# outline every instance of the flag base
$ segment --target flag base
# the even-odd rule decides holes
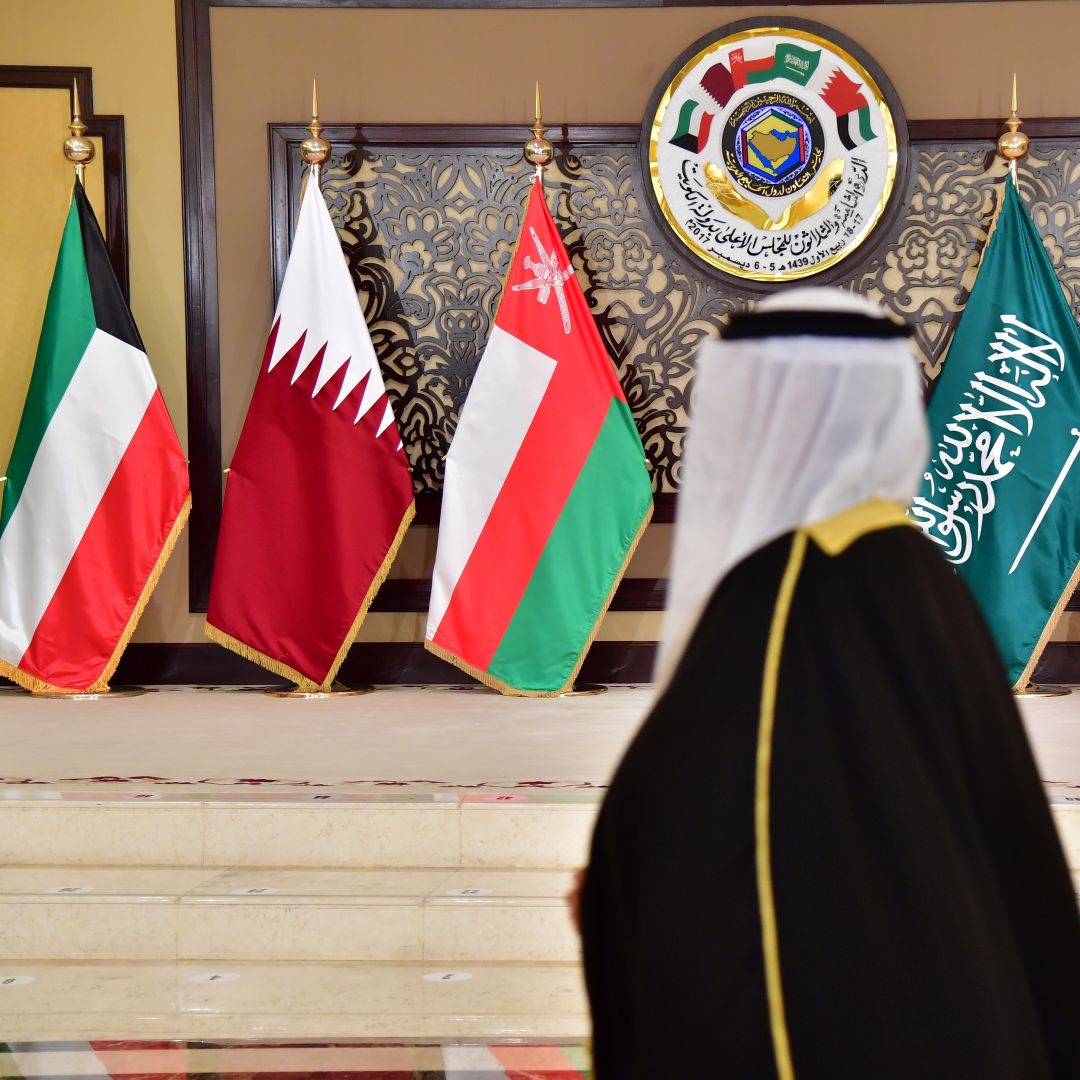
[[[132,686],[124,686],[97,691],[75,692],[29,691],[31,697],[42,699],[81,702],[109,699],[127,698],[145,695],[151,691],[144,687]]]
[[[346,687],[340,684],[335,684],[329,691],[317,690],[311,691],[303,690],[297,687],[288,690],[272,689],[267,689],[263,691],[267,696],[290,699],[334,699],[352,696],[361,696],[374,692],[375,687],[371,685],[365,685],[357,687]]]
[[[1013,690],[1014,696],[1029,697],[1057,697],[1070,695],[1072,691],[1070,687],[1054,685],[1042,685],[1030,682],[1022,688]]]
[[[592,683],[575,683],[571,689],[559,694],[553,695],[561,698],[572,697],[594,696],[606,693],[608,689],[607,685]],[[457,684],[446,686],[447,690],[455,692],[465,692],[489,694],[500,694],[496,688],[477,683],[479,684]]]
[[[566,698],[573,697],[594,696],[603,694],[608,691],[607,685],[595,683],[580,682],[574,684],[572,689],[558,696]]]

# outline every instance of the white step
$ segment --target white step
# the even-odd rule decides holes
[[[1071,794],[1051,794],[1051,810],[1070,868],[1075,872],[1080,872],[1080,790],[1074,788]]]
[[[584,865],[602,792],[598,790],[527,793],[442,793],[431,795],[367,795],[302,793],[220,794],[211,799],[152,790],[123,792],[57,791],[36,792],[31,788],[9,788],[0,792],[0,866],[352,868],[475,868],[572,869]],[[1072,869],[1080,871],[1080,787],[1046,784],[1052,812]]]
[[[221,794],[211,799],[157,789],[126,792],[48,791],[37,793],[31,788],[7,789],[0,798],[0,865],[17,865],[344,868],[470,867],[567,869],[583,865],[601,795],[594,791],[544,792],[541,796],[513,793],[406,795],[353,795],[334,793]]]
[[[462,870],[437,869],[362,871],[157,869],[69,866],[0,869],[0,958],[7,960],[210,960],[286,961],[577,962],[581,948],[564,900],[573,878],[569,871]]]
[[[450,967],[423,963],[318,963],[270,964],[243,962],[209,965],[205,962],[81,963],[0,962],[0,1012],[5,1042],[93,1039],[196,1039],[367,1038],[583,1039],[589,1033],[586,1004],[579,968],[569,964],[469,964]]]

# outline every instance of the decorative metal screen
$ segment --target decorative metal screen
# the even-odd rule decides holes
[[[376,129],[328,128],[335,149],[322,180],[399,417],[419,492],[436,492],[441,484],[443,460],[494,318],[531,180],[516,130],[474,128],[472,137],[446,146],[427,129]],[[588,129],[580,140],[568,129],[546,178],[546,193],[635,416],[658,493],[676,492],[693,378],[693,358],[700,339],[716,332],[730,314],[755,302],[740,283],[707,275],[669,244],[645,203],[635,128]],[[877,299],[914,325],[916,346],[928,378],[936,376],[983,251],[1005,170],[991,140],[915,142],[903,210],[890,231],[860,263],[857,255],[841,284]],[[1075,310],[1080,310],[1080,139],[1036,139],[1021,172],[1021,188]],[[280,284],[303,177],[296,146],[306,132],[294,125],[273,127],[275,274]]]

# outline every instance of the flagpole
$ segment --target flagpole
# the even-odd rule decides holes
[[[73,164],[77,181],[81,184],[84,180],[85,166],[95,158],[96,149],[93,142],[85,137],[87,126],[81,118],[81,109],[77,81],[73,81],[73,112],[70,124],[70,135],[63,143],[63,153],[67,160]]]
[[[534,109],[534,122],[530,130],[532,137],[525,142],[523,150],[525,160],[535,167],[535,180],[543,190],[544,170],[554,160],[554,146],[545,136],[546,128],[543,123],[540,85],[538,79],[535,84]],[[607,686],[599,684],[575,682],[573,688],[559,696],[565,697],[598,695],[607,692]]]
[[[312,79],[312,119],[307,129],[310,135],[300,143],[300,157],[309,168],[301,189],[301,204],[308,181],[312,182],[319,189],[321,182],[321,167],[331,155],[331,144],[320,135],[325,127],[320,123],[316,79]],[[352,696],[358,696],[373,692],[375,688],[368,684],[349,687],[335,682],[330,690],[307,690],[298,686],[285,690],[273,688],[263,691],[268,696],[279,698],[303,700],[329,700]]]
[[[77,81],[73,79],[72,108],[69,137],[63,141],[63,155],[74,167],[76,182],[83,185],[86,165],[95,159],[96,148],[93,142],[85,136],[87,126],[81,117],[81,106]],[[31,696],[55,701],[59,700],[82,702],[140,696],[148,692],[145,688],[133,686],[117,687],[106,687],[100,690],[61,692],[31,690]],[[7,481],[5,476],[0,481]]]
[[[997,144],[998,152],[1006,159],[1014,186],[1018,185],[1018,164],[1028,153],[1030,146],[1029,136],[1019,130],[1022,122],[1017,110],[1017,82],[1015,72],[1012,81],[1011,113],[1006,122],[1006,130],[999,138]]]
[[[304,182],[304,186],[311,179],[317,187],[321,184],[321,167],[331,155],[331,144],[320,136],[324,128],[320,121],[316,81],[313,77],[312,88],[312,119],[307,128],[309,136],[300,143],[300,154],[302,161],[311,168]],[[301,200],[304,192],[302,185]]]
[[[524,158],[535,167],[535,176],[542,186],[545,166],[549,165],[553,159],[553,147],[550,141],[545,138],[546,129],[543,123],[539,80],[535,85],[535,116],[534,123],[531,129],[532,137],[524,144]]]
[[[1018,191],[1018,164],[1029,153],[1031,139],[1020,129],[1022,120],[1018,112],[1017,77],[1013,73],[1010,114],[1005,123],[1007,130],[998,138],[997,150],[1007,162],[1010,176],[1014,186]],[[1028,697],[1055,697],[1070,694],[1069,689],[1062,687],[1044,687],[1029,679],[1042,652],[1041,645],[1032,657],[1020,681],[1023,685],[1014,690],[1014,695]],[[1071,581],[1066,594],[1070,596],[1075,584]],[[1062,606],[1067,597],[1063,596],[1058,606]],[[1057,620],[1051,618],[1051,625]]]

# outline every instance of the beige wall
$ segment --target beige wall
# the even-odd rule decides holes
[[[215,97],[224,440],[228,457],[242,419],[271,317],[266,123],[304,120],[312,73],[318,75],[324,121],[526,123],[533,78],[543,79],[546,118],[553,122],[639,122],[654,86],[669,63],[697,37],[729,21],[777,11],[766,6],[669,9],[448,11],[213,9],[211,18]],[[182,249],[173,0],[0,0],[0,63],[92,65],[97,109],[126,115],[133,308],[178,427],[184,429]],[[894,82],[910,118],[1001,117],[1007,110],[1008,77],[1016,67],[1024,115],[1080,115],[1080,81],[1073,73],[1075,41],[1080,40],[1080,3],[1069,0],[1023,2],[783,7],[782,16],[812,18],[847,34],[871,53]],[[181,545],[139,630],[137,640],[202,641],[202,619],[186,612],[186,548]],[[642,576],[662,575],[670,541],[670,527],[652,527],[630,573]],[[422,621],[415,616],[371,615],[361,639],[415,640]],[[601,633],[608,638],[655,638],[658,616],[613,612]],[[417,529],[408,539],[397,574],[414,577],[431,563],[433,530]]]
[[[666,9],[442,11],[248,9],[222,8],[212,10],[212,47],[215,53],[214,86],[221,314],[223,437],[226,456],[234,446],[257,370],[272,311],[268,232],[269,203],[265,169],[268,123],[305,120],[312,75],[317,73],[323,122],[522,123],[530,121],[533,79],[542,78],[546,118],[552,123],[640,122],[652,90],[669,64],[696,38],[730,21],[773,13],[775,6]],[[811,18],[847,34],[874,56],[894,83],[910,118],[999,117],[1007,114],[1011,71],[1017,71],[1025,116],[1080,115],[1080,80],[1073,75],[1075,41],[1080,40],[1080,1],[1025,2],[785,7],[782,16]]]

